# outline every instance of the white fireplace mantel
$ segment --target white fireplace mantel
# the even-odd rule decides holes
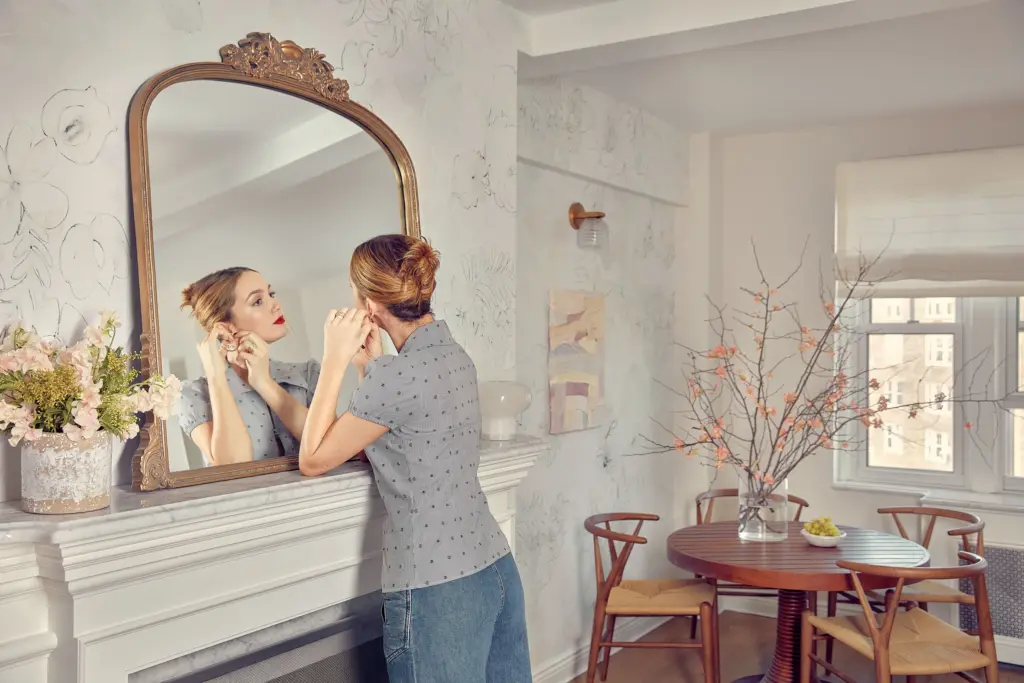
[[[325,477],[312,479],[290,472],[143,494],[115,489],[110,509],[81,515],[41,516],[22,513],[18,503],[0,504],[0,683],[124,683],[133,674],[379,590],[383,507],[367,465],[352,463]],[[512,544],[515,537],[515,489],[547,446],[539,439],[521,437],[509,442],[483,442],[479,475],[492,511]]]

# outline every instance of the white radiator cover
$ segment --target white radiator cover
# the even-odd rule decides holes
[[[132,674],[159,667],[165,680],[210,666],[221,648],[228,649],[244,637],[324,610],[379,590],[383,506],[367,466],[354,464],[333,475],[310,480],[292,472],[145,494],[116,489],[110,510],[75,516],[48,517],[23,514],[18,504],[0,504],[0,683],[126,683]],[[511,543],[515,541],[515,489],[547,446],[542,440],[521,437],[501,444],[483,443],[479,475],[491,508]],[[201,653],[208,661],[199,661],[190,653]]]
[[[986,544],[985,555],[988,565],[986,577],[994,629],[997,641],[997,651],[1000,661],[1024,666],[1024,548]],[[962,628],[974,631],[977,627],[976,613],[973,607],[959,606],[959,622]],[[973,584],[967,580],[961,580],[960,590],[973,594]]]

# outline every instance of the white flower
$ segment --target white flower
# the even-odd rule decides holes
[[[99,313],[100,322],[98,326],[102,328],[113,327],[111,328],[118,329],[122,327],[121,321],[116,312],[112,310],[104,310]]]
[[[132,422],[127,425],[124,438],[131,439],[138,435],[139,431],[139,427],[137,423]]]
[[[67,159],[77,164],[89,164],[96,160],[107,138],[116,128],[111,119],[109,107],[98,99],[96,90],[91,86],[83,90],[69,89],[59,91],[46,102],[42,111],[42,127],[44,134],[54,142],[57,150]]]
[[[46,230],[54,229],[63,223],[68,213],[68,199],[60,189],[42,181],[51,170],[56,159],[56,143],[47,137],[33,144],[31,128],[24,124],[18,124],[11,130],[4,148],[0,148],[0,244],[8,244],[13,240],[25,222],[30,221],[33,226]]]

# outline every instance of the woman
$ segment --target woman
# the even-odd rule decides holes
[[[439,258],[425,241],[401,235],[384,235],[361,244],[352,255],[350,273],[356,308],[332,311],[325,325],[325,350],[321,377],[310,409],[300,451],[300,471],[315,476],[331,470],[365,449],[387,511],[383,548],[384,644],[391,683],[528,683],[532,680],[527,642],[524,599],[520,577],[504,536],[489,509],[478,479],[480,421],[476,369],[464,349],[454,341],[445,322],[434,319],[430,305]],[[351,362],[359,372],[360,382],[348,411],[336,419],[335,408],[345,369]],[[380,336],[383,328],[399,350],[398,356],[381,356]]]
[[[313,360],[303,363],[286,363],[270,360],[268,346],[287,335],[286,320],[272,290],[260,273],[245,267],[232,267],[209,274],[182,290],[182,308],[188,308],[207,333],[197,347],[206,377],[185,384],[182,392],[180,422],[182,429],[196,443],[209,465],[222,465],[297,454],[307,415],[319,374],[319,364]]]

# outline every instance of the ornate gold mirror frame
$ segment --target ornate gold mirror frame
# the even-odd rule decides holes
[[[389,126],[368,109],[350,100],[348,82],[334,77],[334,69],[316,49],[301,47],[290,41],[279,41],[267,33],[251,33],[236,45],[227,45],[220,49],[221,61],[186,64],[166,70],[145,82],[134,95],[128,113],[128,142],[133,214],[137,247],[142,316],[142,377],[161,372],[161,342],[157,304],[152,211],[147,136],[147,118],[151,105],[160,92],[177,83],[198,80],[211,80],[237,82],[279,91],[301,98],[333,111],[358,125],[377,141],[392,160],[399,186],[400,215],[403,219],[403,233],[420,236],[420,225],[417,186],[412,160],[405,146]],[[148,413],[141,434],[141,440],[132,460],[132,489],[142,491],[180,487],[296,469],[297,456],[204,468],[196,470],[170,471],[165,423]]]

